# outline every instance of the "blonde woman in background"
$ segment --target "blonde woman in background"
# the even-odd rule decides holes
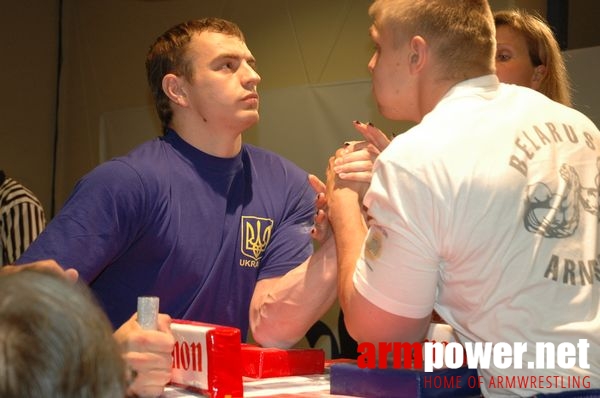
[[[540,92],[552,99],[567,106],[571,106],[571,88],[564,60],[559,45],[547,23],[540,17],[522,10],[507,10],[494,13],[496,29],[497,48],[496,57],[496,74],[501,82],[515,84],[531,88]]]

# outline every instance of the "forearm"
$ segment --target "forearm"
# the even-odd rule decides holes
[[[338,290],[340,305],[344,313],[345,324],[350,335],[358,342],[371,341],[420,341],[425,335],[429,322],[429,315],[423,318],[415,319],[392,314],[378,307],[359,293],[354,284],[354,275],[357,261],[360,255],[367,232],[367,227],[362,216],[360,206],[351,201],[347,196],[336,198],[344,200],[343,205],[336,204],[329,208],[337,246],[338,268]],[[341,213],[336,215],[337,210]]]
[[[359,257],[367,231],[367,227],[361,209],[361,205],[355,195],[346,190],[346,192],[337,192],[330,204],[329,215],[333,230],[336,244],[336,254],[338,266],[338,296],[341,309],[344,311],[346,317],[351,316],[354,307],[352,303],[358,293],[354,287],[353,278],[356,262]]]
[[[250,325],[254,340],[264,346],[272,346],[284,348],[290,347],[302,338],[310,327],[331,307],[337,297],[336,286],[337,274],[335,252],[335,247],[333,239],[329,239],[309,259],[280,278],[269,280],[263,280],[258,283],[252,300],[250,312]]]

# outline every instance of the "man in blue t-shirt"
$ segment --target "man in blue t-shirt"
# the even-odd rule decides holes
[[[173,339],[169,332],[170,317],[239,327],[244,337],[249,329],[257,343],[268,346],[289,347],[302,338],[311,325],[320,318],[336,298],[336,266],[334,245],[327,240],[316,253],[312,253],[311,231],[315,213],[315,195],[306,173],[290,162],[268,151],[242,143],[242,133],[259,121],[257,86],[261,79],[255,70],[255,60],[245,43],[243,34],[235,24],[215,17],[180,24],[159,37],[149,51],[146,62],[148,78],[164,130],[163,136],[141,145],[127,155],[102,164],[80,180],[62,210],[21,258],[20,264],[51,258],[65,268],[74,268],[93,290],[116,328],[115,337],[126,349],[125,358],[137,375],[129,391],[138,395],[159,395],[169,380]],[[142,331],[135,321],[136,298],[143,295],[159,296],[161,309],[159,331]]]

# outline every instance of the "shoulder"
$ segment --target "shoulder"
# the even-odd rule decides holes
[[[244,144],[244,153],[246,160],[250,161],[254,170],[262,175],[268,175],[274,178],[282,178],[286,180],[300,180],[308,182],[307,177],[308,173],[291,161],[271,151],[248,144]]]
[[[164,142],[160,137],[146,142],[138,146],[125,155],[116,157],[100,164],[87,175],[86,178],[95,178],[101,180],[106,179],[110,181],[121,180],[128,180],[143,179],[141,180],[160,178],[160,171],[165,169],[169,162],[167,151],[169,151],[170,146]]]
[[[160,138],[141,144],[126,155],[113,158],[98,165],[79,180],[73,192],[86,192],[93,195],[107,195],[111,197],[120,196],[136,196],[144,192],[153,192],[161,186],[161,182],[166,181],[165,174],[168,170],[168,159],[165,153],[166,149]]]
[[[574,107],[570,107],[555,101],[540,92],[524,87],[507,84],[501,84],[501,99],[505,112],[508,107],[511,117],[511,119],[505,118],[505,124],[511,121],[518,122],[522,120],[529,121],[533,121],[541,124],[548,123],[563,123],[575,126],[590,132],[599,130],[594,123],[587,115]]]
[[[308,181],[308,173],[289,160],[268,150],[249,145],[244,145],[244,167],[249,173],[252,183],[252,190],[258,194],[257,197],[269,198],[269,201],[288,208],[295,209],[313,208],[315,194]]]
[[[9,177],[6,177],[0,187],[0,207],[6,207],[23,203],[30,203],[41,207],[41,204],[35,195],[26,187],[17,181]]]
[[[164,140],[163,137],[158,137],[154,139],[143,143],[136,147],[125,155],[112,159],[121,163],[122,167],[126,166],[136,170],[142,171],[159,167],[168,162],[168,153],[173,150],[171,145]]]

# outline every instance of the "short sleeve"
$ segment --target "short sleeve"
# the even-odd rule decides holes
[[[369,229],[354,276],[354,282],[357,289],[362,295],[374,304],[388,312],[401,316],[413,318],[422,318],[431,313],[435,301],[440,259],[438,245],[436,199],[427,185],[410,172],[396,164],[380,159],[376,165],[372,182],[364,202],[368,209],[370,218]]]
[[[287,186],[285,195],[282,216],[266,249],[265,254],[261,262],[258,279],[281,276],[304,262],[313,252],[312,240],[310,232],[314,222],[315,202],[315,194],[308,181],[307,174],[298,169],[294,169],[286,182]]]
[[[139,176],[131,167],[120,161],[109,161],[97,167],[78,182],[74,190],[62,209],[21,257],[18,262],[23,263],[45,259],[53,259],[66,268],[75,267],[85,281],[90,282],[103,270],[105,266],[119,256],[136,236],[139,220],[144,218],[139,215],[143,211],[144,195],[144,188]]]

